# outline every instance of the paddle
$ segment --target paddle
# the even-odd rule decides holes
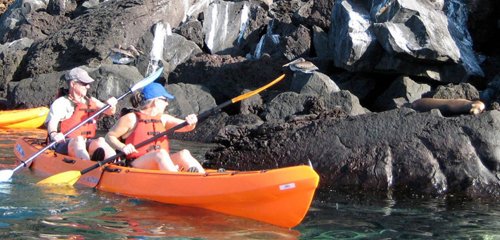
[[[42,153],[50,148],[56,144],[55,140],[37,152],[32,156],[24,161],[15,168],[11,170],[10,169],[0,170],[0,182],[4,182],[10,180],[10,179],[14,173],[23,167],[25,167],[38,156]],[[145,78],[132,86],[129,91],[123,94],[117,98],[117,102],[122,99],[129,94],[135,91],[144,87],[155,80],[160,76],[163,71],[163,67],[162,67]],[[86,123],[94,118],[111,107],[108,103],[107,105],[103,107],[98,111],[80,123],[69,130],[68,132],[64,133],[65,137],[73,132],[82,126]]]
[[[37,184],[43,184],[72,185],[76,183],[82,175],[102,166],[114,160],[119,157],[123,157],[126,155],[122,152],[101,161],[83,170],[79,171],[75,170],[71,171],[68,171],[51,176],[38,182]],[[261,92],[266,89],[280,81],[286,76],[283,74],[271,82],[257,89],[247,93],[241,95],[225,102],[217,106],[198,115],[198,119],[200,122],[207,118],[211,115],[217,112],[221,109],[229,105],[250,97]],[[187,122],[184,122],[168,130],[161,133],[157,134],[151,138],[139,143],[134,147],[137,149],[146,145],[152,142],[161,137],[172,133],[177,130],[187,126]]]

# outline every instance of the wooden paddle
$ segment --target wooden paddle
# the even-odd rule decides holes
[[[122,152],[101,161],[81,171],[74,170],[56,174],[40,181],[36,184],[66,185],[72,185],[76,183],[82,175],[102,166],[114,160],[119,157],[123,157],[126,155]],[[257,89],[247,93],[241,95],[225,102],[213,108],[202,113],[198,117],[199,121],[202,121],[207,118],[211,115],[217,112],[221,109],[229,105],[250,97],[261,92],[266,89],[280,81],[285,77],[285,73],[271,82]],[[137,149],[146,145],[150,143],[163,136],[173,133],[173,132],[186,126],[188,122],[184,122],[168,130],[161,133],[157,134],[151,138],[139,143],[134,147]]]
[[[0,182],[4,182],[10,180],[13,174],[20,169],[27,166],[31,162],[38,156],[45,151],[49,149],[57,143],[54,141],[49,144],[37,152],[29,158],[23,161],[15,168],[11,170],[10,169],[0,170]],[[163,66],[156,71],[151,74],[147,77],[132,86],[129,91],[118,97],[117,100],[118,101],[122,99],[129,94],[137,90],[142,88],[151,83],[155,80],[161,75],[163,71]],[[69,130],[68,132],[64,133],[65,137],[73,132],[97,116],[111,107],[108,103],[107,105],[103,107],[98,111],[80,123]]]

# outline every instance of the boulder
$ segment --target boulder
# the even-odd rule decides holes
[[[374,33],[387,54],[376,68],[386,70],[390,69],[414,75],[425,76],[437,81],[457,83],[464,82],[472,76],[480,76],[484,75],[472,47],[469,34],[467,30],[464,9],[450,5],[459,4],[454,1],[418,2],[407,0],[398,0],[385,5],[385,1],[375,1],[371,13],[374,23]],[[426,64],[432,71],[426,70]]]
[[[285,120],[298,115],[318,114],[322,112],[329,112],[335,110],[341,110],[350,115],[359,115],[367,112],[360,104],[358,98],[346,91],[338,91],[337,92],[333,92],[324,95],[298,94],[294,92],[285,92],[278,95],[268,103],[265,105],[263,113],[261,115],[262,118],[268,121],[279,120]]]
[[[268,20],[264,10],[258,5],[248,1],[234,2],[216,0],[210,4],[204,12],[203,32],[205,36],[205,42],[206,46],[210,51],[210,53],[225,54],[234,55],[241,54],[247,41],[251,39],[255,41],[257,36],[253,33],[266,24]]]
[[[437,87],[435,91],[433,91],[432,96],[433,98],[450,99],[462,99],[475,100],[480,99],[480,95],[478,90],[472,85],[468,83],[461,83],[457,85],[453,84],[442,85]]]
[[[314,72],[310,74],[299,72],[295,72],[292,81],[290,90],[303,94],[315,95],[319,96],[328,95],[333,92],[337,92],[341,90],[339,88],[335,83],[335,82],[326,75],[322,73],[318,72]]]
[[[431,86],[426,84],[420,84],[414,81],[408,76],[401,76],[393,82],[385,92],[376,99],[375,105],[379,111],[382,110],[389,110],[402,107],[420,98],[425,94],[431,91]]]
[[[373,31],[372,22],[369,12],[361,3],[349,0],[347,1],[341,1],[334,4],[331,16],[331,25],[329,31],[329,45],[330,55],[334,62],[335,66],[343,68],[352,71],[367,71],[372,70],[374,66],[379,60],[382,50]]]
[[[206,89],[199,85],[179,83],[180,84],[171,84],[167,86],[168,91],[174,95],[175,99],[171,100],[167,111],[177,117],[183,118],[190,114],[199,114],[215,107],[216,105],[215,100]]]

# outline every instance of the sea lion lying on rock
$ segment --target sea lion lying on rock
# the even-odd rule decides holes
[[[414,110],[422,112],[429,111],[432,109],[439,109],[443,115],[452,115],[463,114],[467,113],[476,115],[484,111],[485,107],[485,104],[479,100],[473,101],[465,99],[446,99],[426,98],[422,98],[414,101],[411,106]]]

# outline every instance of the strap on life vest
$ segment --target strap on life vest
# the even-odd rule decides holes
[[[155,117],[151,117],[147,115],[140,112],[135,112],[137,119],[137,123],[133,131],[125,140],[125,144],[131,144],[136,145],[141,142],[150,138],[155,135],[160,133],[166,131],[165,127],[161,121],[161,115]],[[132,153],[126,156],[127,159],[132,159],[137,158],[149,152],[154,151],[161,149],[169,150],[169,144],[167,136],[162,136],[157,140],[137,149],[138,153]]]
[[[67,132],[75,126],[79,124],[86,119],[91,116],[97,111],[97,107],[95,103],[89,99],[87,99],[87,104],[81,103],[75,103],[75,108],[73,114],[69,119],[63,120],[60,124],[60,132]],[[96,120],[92,119],[75,131],[66,136],[69,138],[73,138],[79,136],[83,136],[87,138],[91,138],[95,137],[96,133],[97,125]]]

